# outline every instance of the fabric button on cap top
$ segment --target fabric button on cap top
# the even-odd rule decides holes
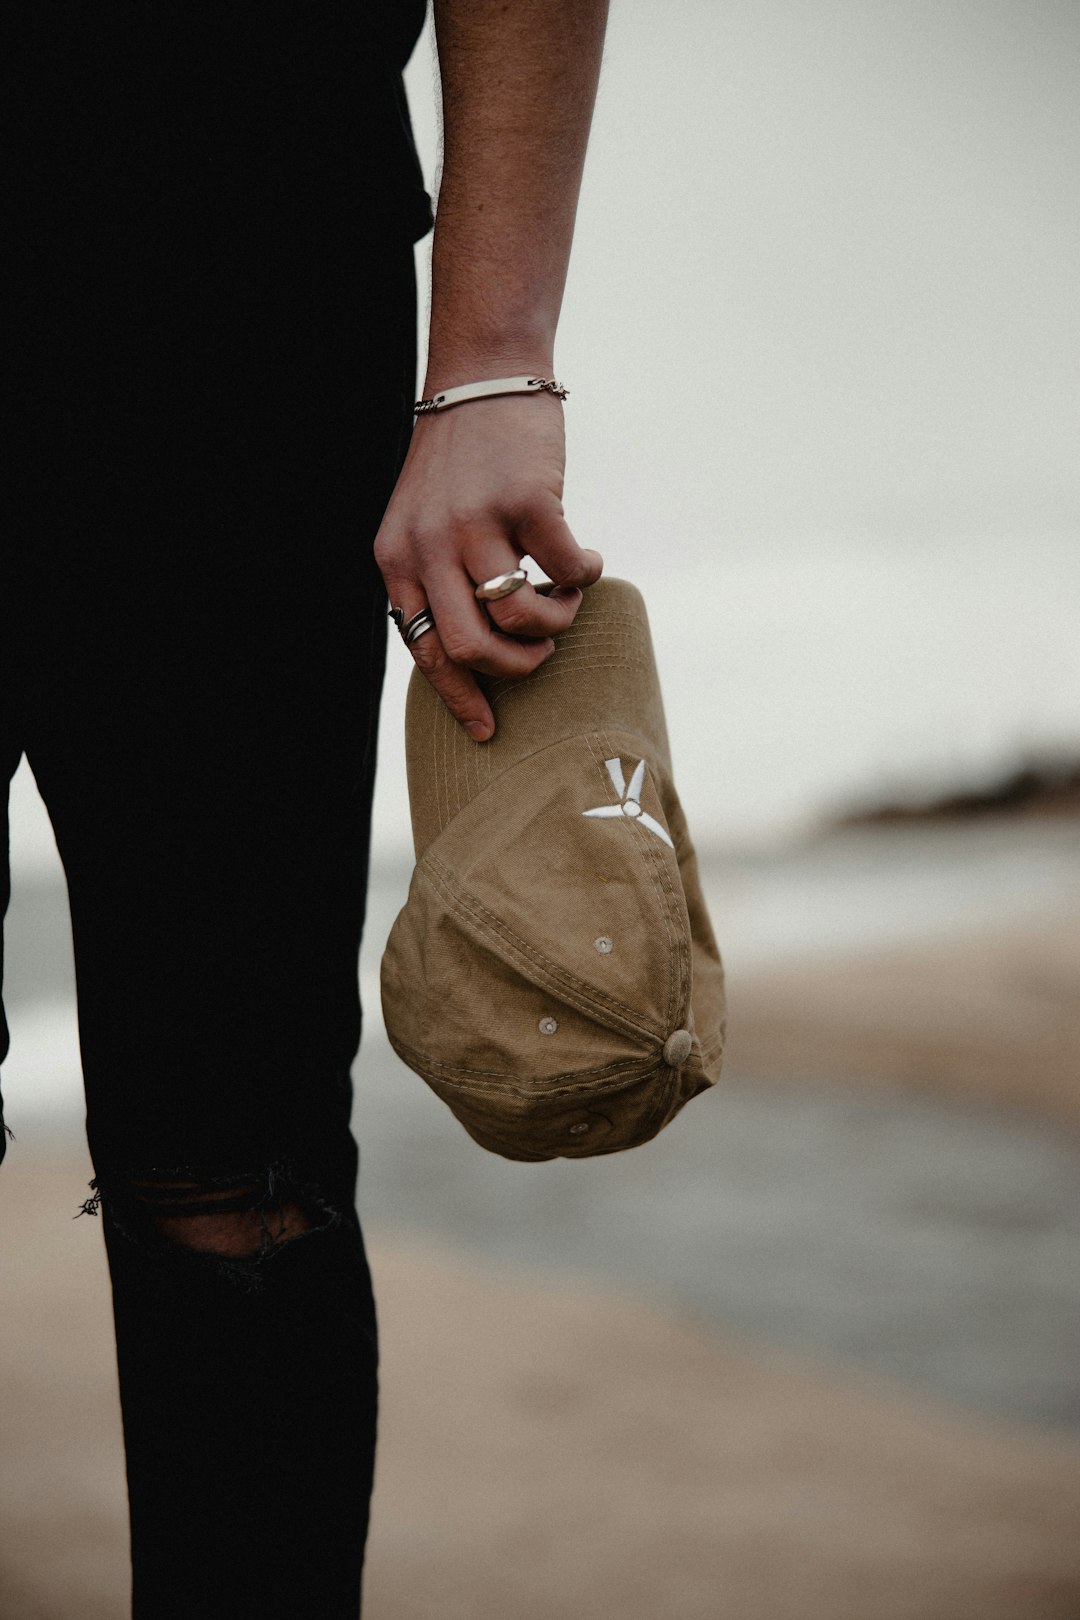
[[[678,1029],[672,1033],[664,1044],[663,1051],[664,1062],[671,1067],[677,1068],[683,1064],[690,1055],[693,1047],[693,1038],[688,1029]]]
[[[477,1142],[509,1159],[532,1160],[613,1152],[646,1142],[719,1077],[724,1034],[723,972],[701,890],[696,859],[674,784],[666,726],[644,601],[625,581],[603,579],[585,591],[577,616],[549,659],[525,680],[482,682],[497,723],[492,741],[477,745],[458,726],[419,670],[412,675],[406,711],[406,751],[416,863],[408,898],[390,934],[382,962],[383,1007],[388,1035],[399,1056],[433,1088]]]

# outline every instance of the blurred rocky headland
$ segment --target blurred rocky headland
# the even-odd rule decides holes
[[[839,826],[889,826],[897,823],[964,820],[1000,816],[1063,816],[1080,818],[1080,758],[1064,756],[1027,758],[999,775],[973,785],[938,794],[921,795],[916,791],[905,797],[850,810],[836,818]]]

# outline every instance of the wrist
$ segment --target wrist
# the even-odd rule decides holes
[[[493,378],[525,375],[550,377],[555,374],[552,342],[522,339],[497,344],[463,343],[459,340],[444,347],[433,342],[428,357],[423,390],[423,397],[430,397],[446,389]]]
[[[459,404],[512,395],[534,395],[546,392],[564,403],[570,391],[556,379],[527,374],[512,377],[478,379],[466,384],[439,390],[433,395],[422,399],[414,405],[414,414],[418,417],[440,413]]]

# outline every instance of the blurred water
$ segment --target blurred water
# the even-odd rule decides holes
[[[897,1380],[974,1409],[1058,1427],[1080,1428],[1080,1140],[1049,1124],[994,1108],[791,1076],[791,1084],[740,1084],[737,1076],[694,1104],[661,1137],[639,1152],[583,1163],[512,1165],[482,1152],[390,1050],[378,1016],[377,969],[381,945],[408,886],[407,864],[376,867],[361,969],[367,1028],[357,1074],[355,1127],[362,1146],[361,1211],[368,1224],[454,1244],[494,1265],[572,1272],[614,1283],[776,1347],[796,1350]],[[787,851],[706,862],[706,890],[735,974],[790,960],[1032,921],[1074,905],[1080,893],[1080,843],[1073,823],[987,823],[977,826],[854,830]],[[81,1133],[81,1101],[65,904],[58,885],[38,879],[17,885],[6,934],[10,967],[6,990],[14,1040],[3,1086],[20,1153],[76,1141]]]
[[[660,1137],[639,1152],[593,1161],[521,1166],[494,1159],[469,1140],[437,1100],[374,1038],[362,1067],[356,1123],[364,1157],[360,1211],[372,1223],[454,1244],[505,1267],[555,1268],[616,1283],[768,1344],[892,1378],[972,1409],[1051,1426],[1080,1427],[1080,1143],[1042,1122],[917,1095],[882,1094],[793,1077],[791,1084],[743,1085],[730,1078],[717,1093],[695,1101]]]

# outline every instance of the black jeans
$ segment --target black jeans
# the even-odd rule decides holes
[[[413,256],[408,236],[362,206],[328,208],[326,197],[181,162],[135,198],[72,192],[56,210],[25,208],[18,230],[20,289],[11,318],[8,459],[0,556],[0,785],[26,752],[52,819],[70,891],[89,1140],[97,1180],[85,1208],[102,1216],[112,1280],[130,1496],[136,1620],[356,1617],[375,1443],[377,1350],[371,1284],[354,1206],[357,1150],[349,1129],[352,1061],[361,1035],[356,961],[364,913],[377,718],[386,638],[386,599],[370,548],[406,446],[416,379]],[[182,1240],[189,1216],[258,1211],[251,1252],[214,1254]],[[303,1234],[282,1241],[281,1211],[301,1211]]]

